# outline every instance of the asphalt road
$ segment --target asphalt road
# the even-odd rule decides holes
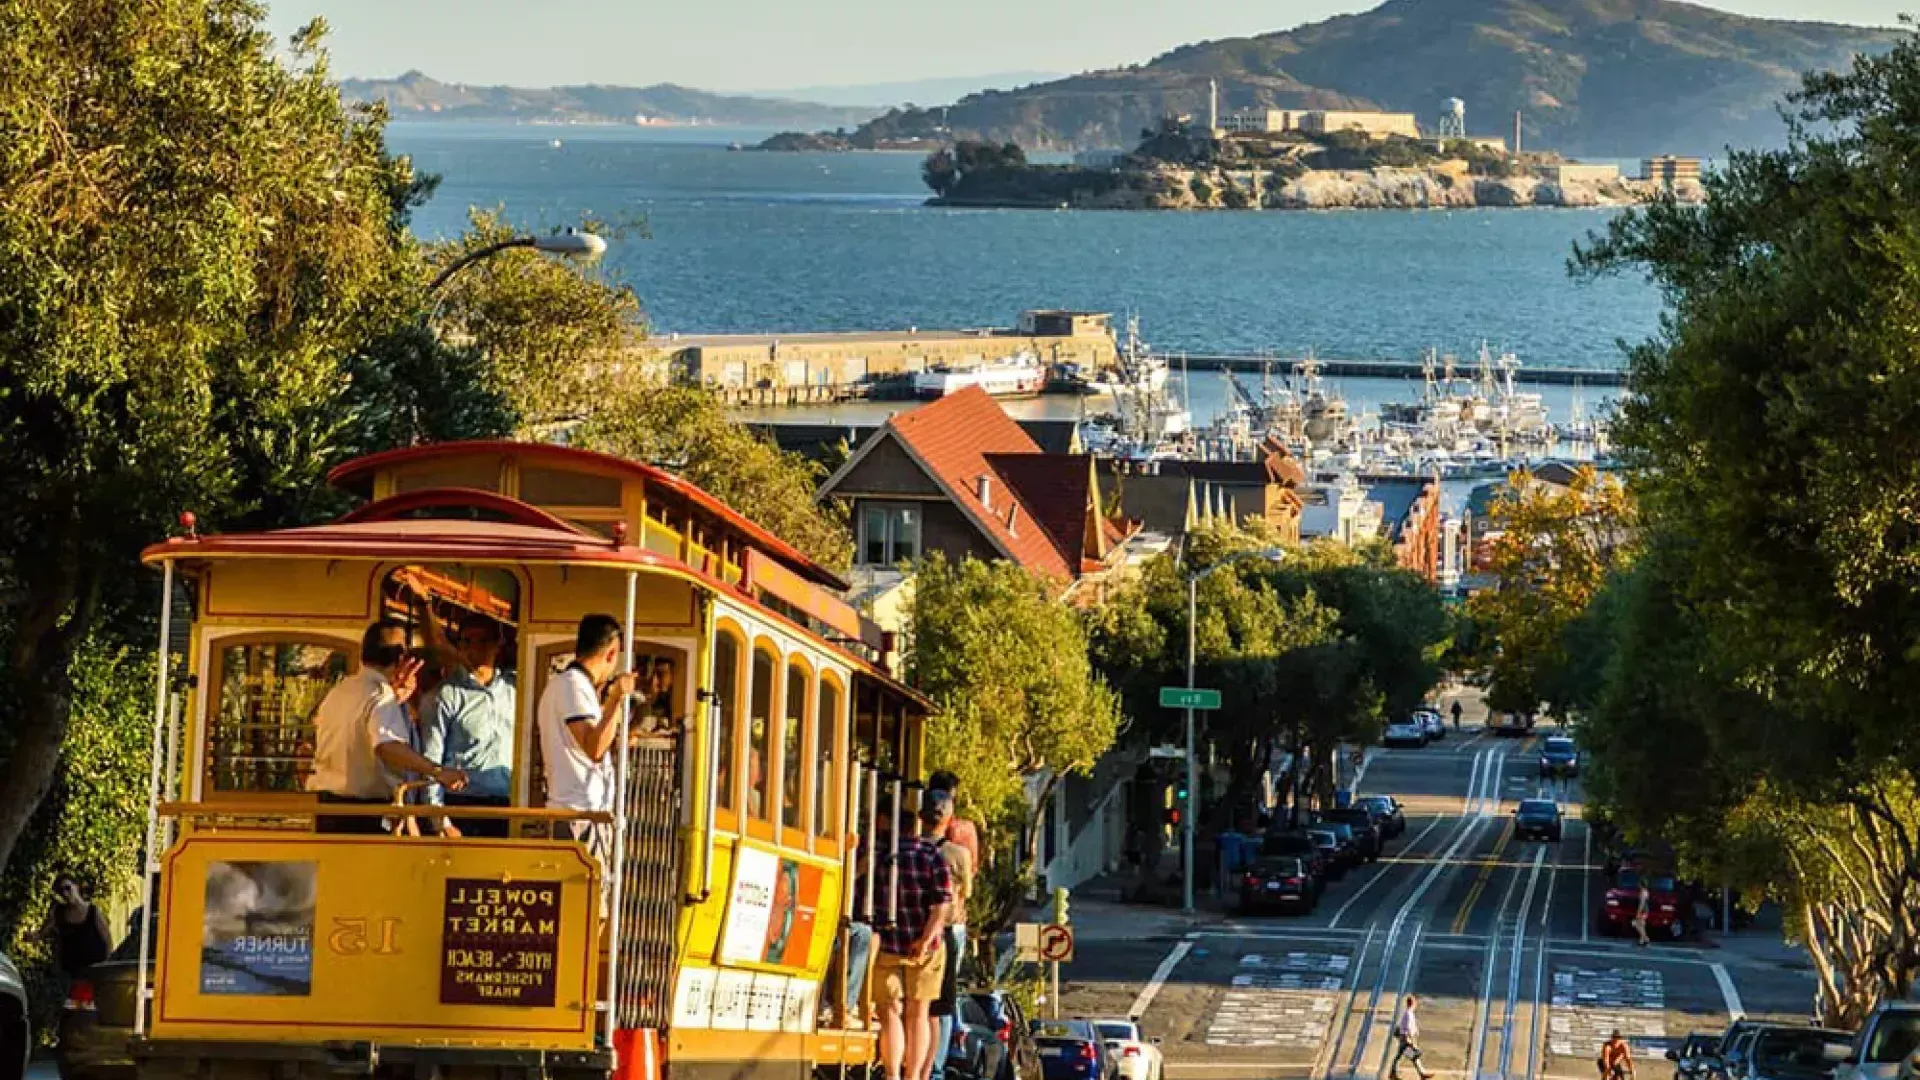
[[[1096,947],[1082,947],[1063,985],[1064,1016],[1140,1016],[1148,1034],[1161,1040],[1169,1080],[1234,1077],[1386,1080],[1398,1007],[1408,993],[1418,995],[1423,1065],[1443,1078],[1591,1078],[1599,1043],[1616,1028],[1630,1039],[1648,1080],[1671,1075],[1661,1052],[1691,1031],[1719,1030],[1733,1014],[1803,1020],[1814,984],[1805,966],[1762,931],[1738,936],[1721,946],[1666,941],[1647,948],[1596,935],[1593,922],[1606,888],[1580,812],[1579,781],[1544,783],[1538,778],[1538,735],[1509,739],[1469,730],[1422,749],[1372,750],[1359,786],[1362,792],[1396,794],[1407,807],[1408,828],[1380,860],[1330,885],[1316,912],[1304,917],[1232,917],[1191,926],[1143,914],[1140,932],[1109,931]],[[1517,800],[1548,791],[1561,801],[1567,820],[1561,842],[1520,841],[1509,827]]]

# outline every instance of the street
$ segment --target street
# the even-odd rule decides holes
[[[1649,1077],[1667,1074],[1663,1049],[1694,1031],[1719,1030],[1734,1014],[1804,1021],[1812,989],[1810,969],[1770,931],[1750,931],[1711,943],[1658,941],[1650,948],[1596,934],[1593,922],[1606,888],[1581,812],[1578,780],[1542,781],[1538,775],[1538,734],[1507,739],[1471,729],[1420,749],[1371,750],[1358,791],[1397,795],[1406,806],[1407,830],[1379,859],[1330,884],[1315,913],[1306,917],[1212,917],[1185,924],[1165,912],[1109,906],[1097,916],[1082,902],[1079,956],[1064,974],[1063,1016],[1139,1015],[1147,1034],[1161,1039],[1169,1078],[1386,1077],[1394,1018],[1408,993],[1418,995],[1424,1065],[1439,1076],[1591,1078],[1599,1044],[1615,1028],[1627,1036]],[[1515,838],[1511,814],[1518,799],[1548,793],[1559,799],[1567,819],[1559,844]],[[1136,932],[1124,932],[1131,911]]]

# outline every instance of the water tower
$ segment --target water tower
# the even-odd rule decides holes
[[[1438,127],[1438,134],[1441,141],[1467,138],[1465,123],[1465,102],[1458,98],[1448,98],[1443,102]]]

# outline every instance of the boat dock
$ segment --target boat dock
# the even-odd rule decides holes
[[[1258,374],[1267,369],[1278,375],[1296,375],[1307,358],[1223,354],[1219,355],[1177,355],[1171,359],[1176,369],[1183,363],[1189,371],[1221,371]],[[1627,371],[1617,369],[1543,367],[1529,365],[1514,370],[1511,377],[1515,383],[1623,388],[1629,384]],[[1342,377],[1419,380],[1424,379],[1423,363],[1416,361],[1375,360],[1336,360],[1314,358],[1322,377]]]

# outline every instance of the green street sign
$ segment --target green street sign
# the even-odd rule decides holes
[[[1161,687],[1160,692],[1160,703],[1162,707],[1171,708],[1205,710],[1217,710],[1221,708],[1221,695],[1218,690],[1197,688],[1193,689],[1182,687]]]

